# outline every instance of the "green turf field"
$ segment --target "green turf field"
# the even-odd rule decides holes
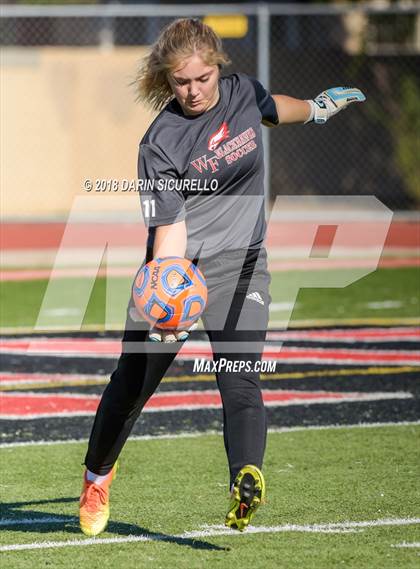
[[[130,441],[123,451],[119,475],[113,484],[111,522],[106,532],[99,538],[117,538],[115,543],[96,545],[90,543],[79,531],[76,517],[85,445],[80,443],[7,448],[1,449],[3,520],[17,520],[59,517],[65,519],[58,523],[28,523],[24,525],[3,526],[1,545],[10,545],[83,540],[80,546],[2,552],[2,567],[16,569],[42,567],[137,568],[141,567],[170,568],[245,567],[263,569],[413,569],[418,567],[420,549],[391,547],[396,544],[420,542],[419,525],[382,525],[382,520],[411,519],[419,515],[418,453],[420,434],[420,426],[389,426],[379,427],[306,430],[270,434],[265,464],[268,491],[267,502],[254,519],[254,527],[267,528],[266,533],[239,533],[232,531],[220,536],[172,537],[223,523],[227,502],[227,471],[221,436],[205,435],[195,438]],[[378,522],[376,527],[359,527],[345,533],[327,533],[304,531],[306,525],[349,522]],[[148,542],[126,542],[129,534],[148,536]],[[286,524],[296,524],[295,532],[285,529]],[[283,527],[283,531],[275,532],[272,527]]]
[[[309,288],[300,290],[290,323],[313,320],[332,320],[338,323],[353,319],[367,320],[381,318],[398,320],[407,318],[420,320],[419,288],[420,272],[418,268],[401,268],[397,269],[381,269],[344,288]],[[47,281],[1,282],[1,309],[0,326],[6,328],[19,326],[31,328],[35,325],[44,294],[47,288]],[[293,298],[291,291],[295,290],[299,283],[306,282],[316,283],[320,280],[325,283],[325,271],[314,271],[306,274],[300,270],[293,272],[273,272],[271,290],[272,301],[271,320],[271,327],[277,327],[280,321],[288,316],[288,312],[283,305]],[[60,279],[60,296],[55,306],[56,314],[49,319],[52,324],[61,327],[71,326],[82,318],[77,312],[81,299],[86,298],[86,278]],[[107,323],[113,326],[122,326],[125,320],[125,309],[130,292],[131,280],[127,278],[112,278],[112,300],[109,304],[110,310],[107,316]],[[86,326],[104,324],[104,309],[106,289],[105,278],[98,278],[93,289],[89,304],[83,320]],[[67,315],[65,309],[70,311]]]

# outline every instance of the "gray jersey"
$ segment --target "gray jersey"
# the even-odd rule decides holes
[[[140,143],[138,168],[141,200],[144,219],[149,228],[148,251],[152,248],[156,227],[185,220],[188,234],[186,258],[209,257],[224,251],[253,248],[260,248],[263,242],[266,228],[264,212],[264,163],[261,124],[276,125],[278,121],[274,100],[258,81],[243,74],[234,74],[220,79],[219,83],[220,97],[218,103],[208,111],[198,116],[185,116],[176,100],[171,101],[154,121]]]

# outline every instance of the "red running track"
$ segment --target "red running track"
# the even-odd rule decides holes
[[[93,278],[98,276],[103,277],[129,277],[133,280],[137,269],[130,267],[108,267],[105,269],[78,268],[54,269],[54,279],[61,278]],[[0,281],[6,281],[10,282],[36,280],[46,280],[50,278],[52,274],[51,269],[24,269],[22,270],[3,270],[0,274]],[[372,268],[372,260],[368,259],[336,259],[332,260],[324,259],[316,259],[316,270],[329,269],[337,269]],[[306,260],[284,261],[277,260],[273,261],[269,261],[269,271],[278,271],[308,270],[314,267],[310,258]],[[420,258],[410,257],[404,258],[386,258],[380,259],[378,266],[381,268],[395,268],[420,266]]]
[[[32,419],[50,417],[92,415],[96,412],[100,397],[95,395],[41,394],[3,393],[0,402],[0,419]],[[379,400],[386,399],[402,399],[411,398],[411,394],[402,392],[390,393],[370,393],[348,392],[274,390],[263,390],[263,398],[266,406],[272,406],[305,405],[317,403],[332,403]],[[222,408],[220,393],[214,389],[206,391],[191,391],[160,393],[156,394],[149,400],[144,409],[145,412]]]
[[[266,346],[264,352],[264,360],[274,360],[280,363],[327,363],[336,365],[343,364],[365,364],[420,365],[420,355],[419,351],[399,350],[375,350],[351,348],[308,348],[273,346]],[[28,356],[35,355],[62,357],[96,357],[115,358],[119,356],[122,343],[118,340],[97,339],[87,338],[83,339],[71,338],[41,338],[39,339],[5,339],[0,342],[0,353],[19,354]],[[212,360],[212,351],[209,343],[192,341],[183,345],[178,355],[181,360],[203,359]]]
[[[6,250],[39,249],[55,249],[60,246],[66,225],[65,223],[3,223],[0,229],[0,237],[1,249]],[[146,239],[146,231],[144,225],[140,223],[77,223],[77,231],[73,232],[71,240],[71,247],[92,247],[104,245],[109,239],[113,246],[133,246],[137,243],[144,244]],[[270,221],[267,237],[267,246],[278,246],[292,247],[307,245],[308,233],[314,222],[296,221],[291,222],[283,221]],[[420,248],[420,223],[413,221],[395,221],[391,224],[384,247]],[[366,247],[374,238],[375,223],[360,222],[360,232],[356,229],[352,234],[352,247]],[[331,243],[331,237],[328,232],[318,232],[316,247],[329,247]],[[357,226],[356,221],[351,224]]]

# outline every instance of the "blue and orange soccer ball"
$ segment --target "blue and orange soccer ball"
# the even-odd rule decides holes
[[[191,261],[181,257],[165,257],[154,259],[141,268],[136,277],[133,287],[133,299],[136,307],[141,316],[153,326],[162,330],[176,329],[181,330],[189,328],[193,323],[199,319],[205,308],[207,300],[207,288],[205,279],[201,272]]]

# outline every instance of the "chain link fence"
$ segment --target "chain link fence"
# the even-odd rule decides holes
[[[418,132],[420,128],[420,65],[419,14],[371,14],[357,12],[337,15],[273,16],[270,23],[271,68],[271,92],[286,92],[303,99],[317,95],[328,86],[343,85],[357,86],[367,95],[367,103],[344,113],[323,128],[314,125],[297,128],[286,127],[271,134],[271,175],[272,191],[287,187],[292,194],[326,194],[375,195],[391,209],[417,207],[420,201],[420,173],[418,158],[420,151]]]
[[[420,127],[420,6],[408,3],[389,7],[318,5],[244,4],[212,6],[159,5],[31,6],[8,5],[1,8],[1,46],[3,55],[32,50],[66,48],[85,48],[105,52],[150,45],[164,26],[176,17],[189,16],[203,18],[211,14],[241,14],[246,17],[246,26],[240,34],[224,32],[224,45],[233,62],[227,72],[240,71],[257,77],[274,93],[282,93],[301,98],[312,98],[326,88],[341,85],[357,86],[367,94],[367,103],[344,113],[326,125],[286,126],[266,132],[266,149],[269,154],[267,181],[271,198],[280,195],[374,195],[392,209],[416,209],[420,204],[420,153],[418,132]],[[3,57],[9,66],[13,64],[13,58]]]

